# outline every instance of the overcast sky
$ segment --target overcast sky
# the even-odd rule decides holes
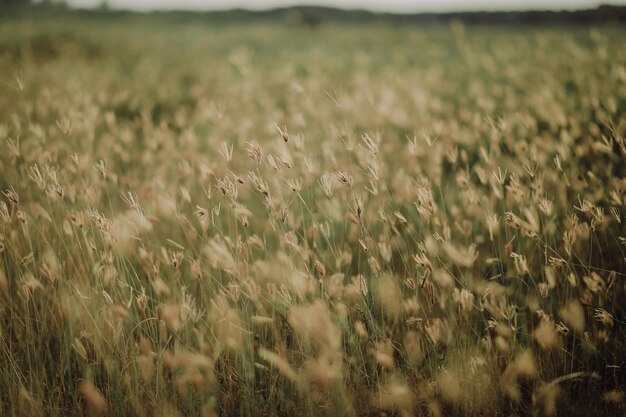
[[[421,12],[487,10],[562,9],[594,8],[601,4],[619,4],[626,5],[626,0],[608,0],[604,1],[582,0],[479,0],[475,1],[467,0],[107,0],[108,5],[113,8],[140,10],[165,10],[172,9],[213,10],[237,8],[264,9],[282,6],[301,4],[331,6],[349,9],[359,8],[377,11],[406,12]],[[78,7],[94,7],[102,4],[103,0],[66,0],[70,5]]]

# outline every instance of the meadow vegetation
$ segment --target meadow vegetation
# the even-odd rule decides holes
[[[0,416],[110,415],[115,416],[459,416],[624,414],[626,289],[624,209],[626,201],[626,33],[623,27],[388,26],[323,24],[313,29],[274,23],[186,24],[161,17],[120,17],[116,19],[61,17],[46,19],[4,19],[0,30]]]

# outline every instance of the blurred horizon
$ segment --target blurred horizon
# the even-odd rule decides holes
[[[235,9],[245,9],[253,11],[258,11],[284,7],[305,6],[329,7],[348,10],[367,10],[375,12],[404,13],[459,12],[494,11],[562,10],[570,10],[593,9],[603,5],[626,5],[626,0],[616,1],[568,0],[556,0],[548,2],[544,0],[483,0],[470,2],[461,0],[390,0],[386,1],[374,0],[307,0],[303,1],[293,0],[131,0],[66,0],[66,4],[73,8],[98,8],[104,5],[112,9],[142,11],[165,11],[178,10],[201,11],[211,11]]]

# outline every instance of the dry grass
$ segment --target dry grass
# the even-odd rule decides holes
[[[216,26],[165,24],[160,20],[84,21],[62,18],[46,21],[15,20],[0,27],[0,416],[126,415],[131,416],[296,415],[433,415],[559,415],[624,413],[626,233],[623,226],[626,195],[626,53],[623,28],[412,28],[323,26],[316,30],[261,24]]]

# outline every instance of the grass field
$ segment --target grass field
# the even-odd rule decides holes
[[[0,30],[0,415],[13,416],[384,416],[516,416],[625,415],[626,222],[626,29],[619,27],[396,26],[323,24],[314,29],[279,23],[205,23],[132,16],[110,18],[58,16],[53,18],[3,19]]]

